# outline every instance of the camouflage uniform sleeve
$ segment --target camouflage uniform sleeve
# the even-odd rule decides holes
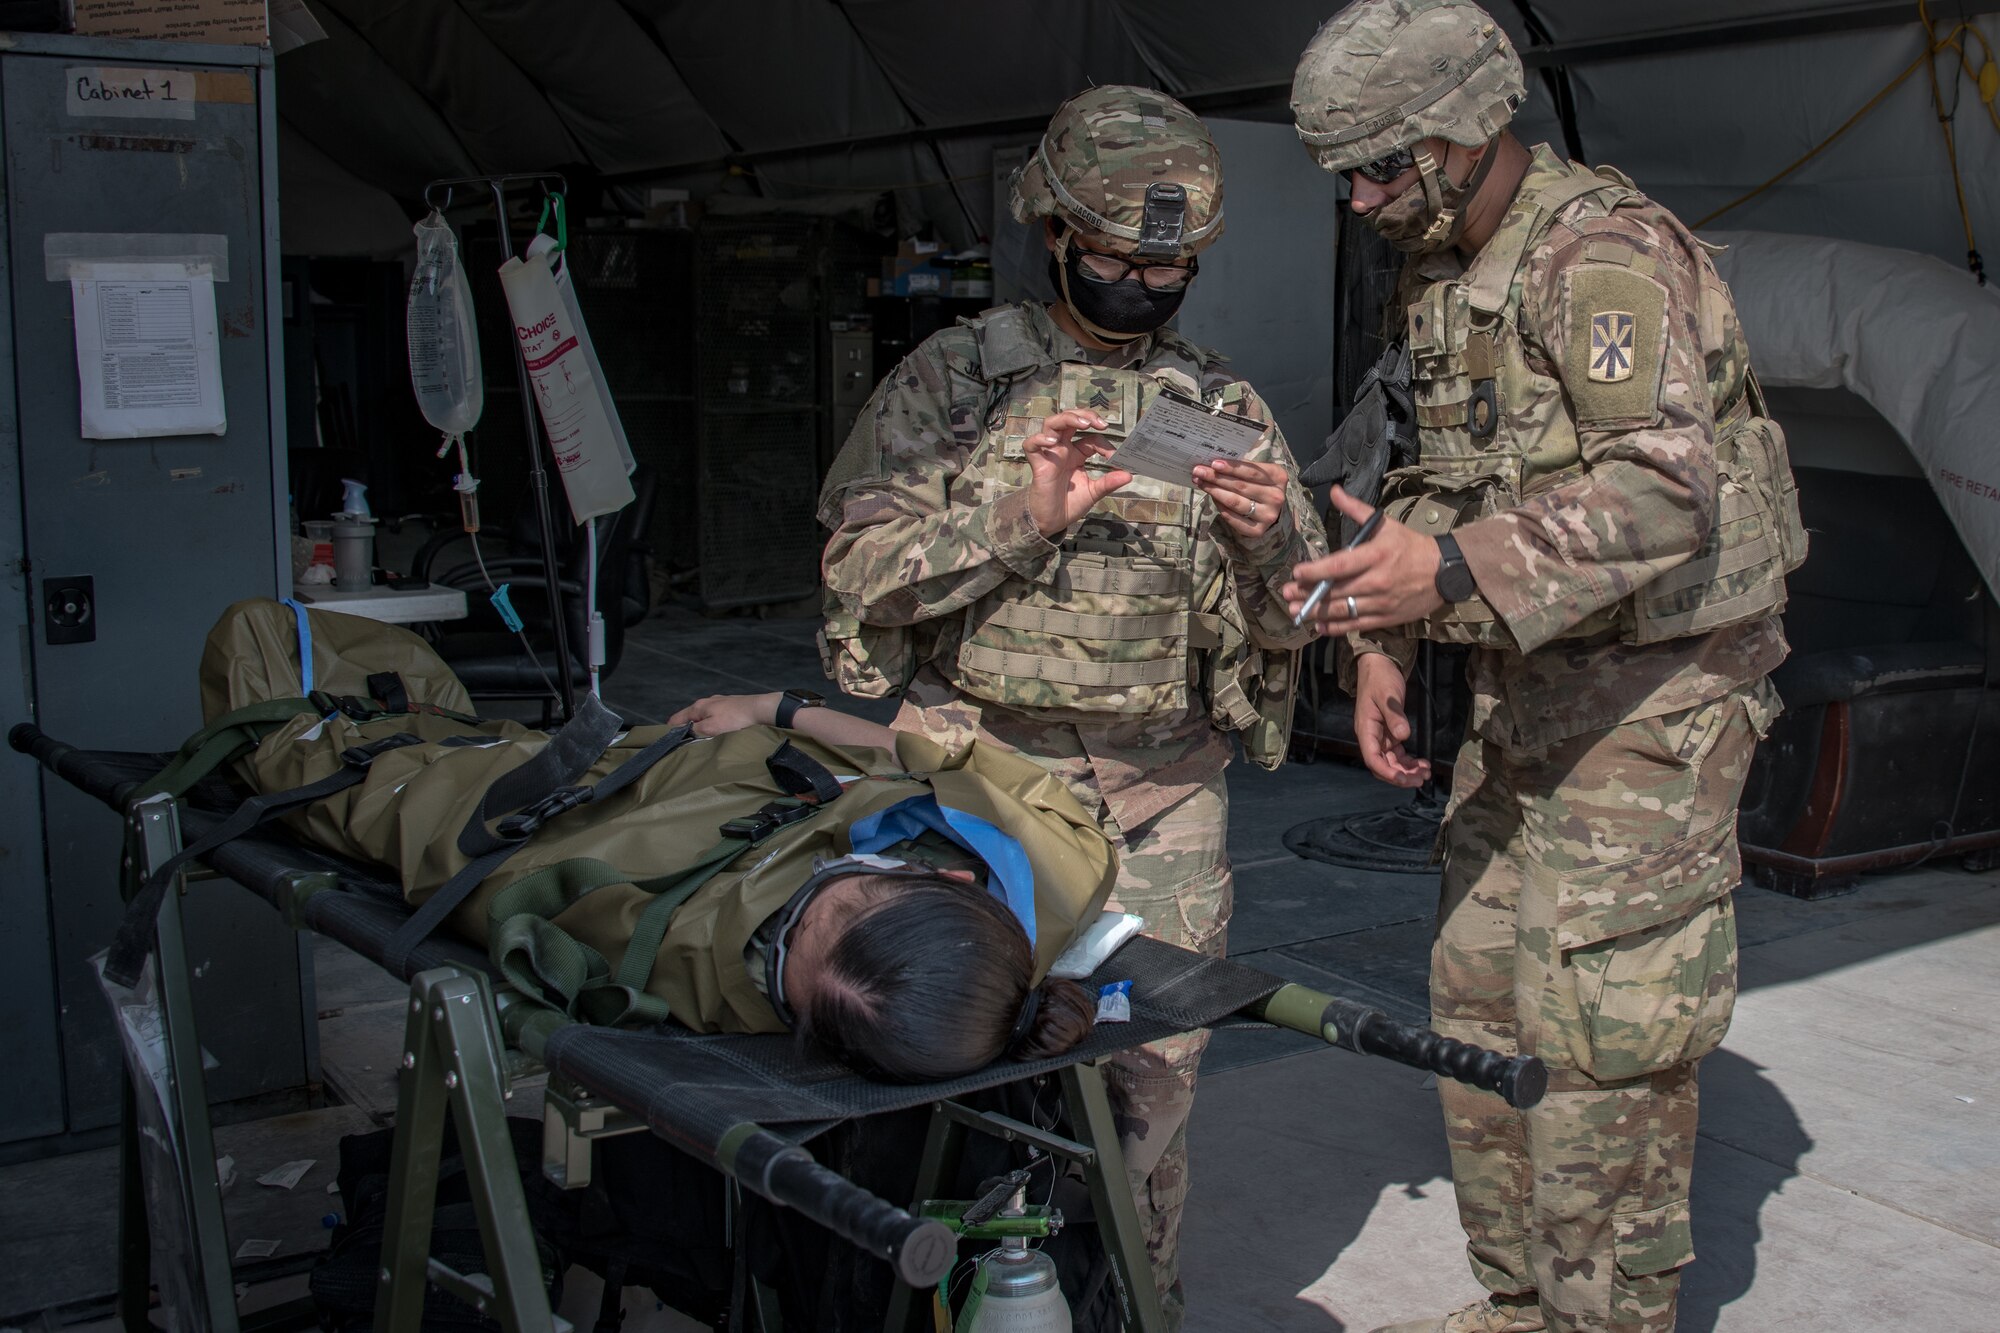
[[[1581,477],[1525,498],[1516,508],[1458,529],[1458,542],[1481,593],[1528,653],[1695,555],[1712,525],[1717,487],[1713,421],[1698,323],[1699,279],[1677,236],[1639,215],[1624,212],[1557,227],[1530,258],[1524,277],[1522,329],[1531,359],[1543,356],[1563,385],[1584,461]]]
[[[1299,468],[1264,402],[1247,384],[1241,384],[1241,415],[1267,423],[1269,428],[1248,456],[1251,461],[1281,463],[1287,471],[1285,513],[1273,527],[1254,541],[1245,541],[1218,518],[1212,526],[1229,564],[1251,639],[1263,648],[1280,650],[1300,648],[1314,637],[1310,627],[1295,627],[1280,591],[1298,563],[1326,555],[1327,541],[1324,526],[1311,498],[1298,479]]]
[[[1416,661],[1419,640],[1400,630],[1385,629],[1366,634],[1350,633],[1345,635],[1336,654],[1336,674],[1339,685],[1349,696],[1357,692],[1356,658],[1369,653],[1386,655],[1397,664],[1403,676],[1407,679]]]
[[[954,367],[951,340],[962,335],[955,329],[932,338],[905,359],[876,392],[845,443],[835,474],[844,480],[821,497],[821,519],[835,529],[823,556],[825,586],[844,609],[867,625],[906,625],[952,615],[1012,576],[1041,581],[1049,577],[1059,551],[1033,522],[1026,489],[1010,490],[976,506],[952,502],[951,487],[978,446],[983,425],[984,385]]]

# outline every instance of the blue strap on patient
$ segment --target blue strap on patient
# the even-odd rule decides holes
[[[309,696],[314,692],[315,680],[312,653],[312,636],[306,607],[295,598],[285,598],[283,604],[292,610],[296,619],[302,688],[301,694]]]
[[[857,820],[849,829],[850,844],[854,853],[874,853],[913,839],[926,830],[937,832],[984,861],[991,873],[988,889],[1007,906],[1023,927],[1032,948],[1036,940],[1033,869],[1020,842],[986,820],[959,810],[942,807],[934,795],[926,792]]]

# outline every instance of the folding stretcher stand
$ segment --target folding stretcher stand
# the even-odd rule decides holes
[[[586,1026],[493,988],[485,954],[455,939],[427,938],[393,969],[411,981],[375,1327],[378,1333],[416,1333],[427,1283],[452,1292],[515,1333],[564,1328],[551,1312],[504,1109],[516,1077],[547,1067],[543,1171],[566,1189],[590,1184],[596,1140],[648,1130],[766,1199],[794,1209],[889,1264],[902,1281],[888,1327],[911,1328],[957,1255],[954,1230],[921,1210],[950,1177],[968,1132],[1028,1143],[1081,1171],[1088,1186],[1126,1329],[1149,1333],[1163,1326],[1098,1061],[1131,1046],[1197,1027],[1260,1020],[1490,1089],[1517,1106],[1533,1105],[1547,1085],[1540,1061],[1483,1051],[1254,970],[1142,938],[1125,945],[1091,982],[1132,979],[1133,1022],[1099,1027],[1075,1050],[1056,1060],[999,1063],[960,1079],[918,1087],[874,1083],[779,1036],[703,1037],[669,1023],[644,1031]],[[236,1313],[180,934],[178,883],[161,904],[153,962],[167,1077],[156,1082],[128,1051],[128,1076],[140,1097],[157,1088],[174,1127],[171,1183],[147,1177],[155,1224],[191,1238],[180,1274],[162,1274],[162,1291],[185,1291],[188,1326],[225,1332],[245,1326]],[[203,855],[214,870],[263,896],[297,929],[321,932],[378,961],[400,953],[396,937],[412,913],[390,882],[268,830],[225,843]],[[927,1105],[932,1109],[912,1212],[877,1197],[816,1162],[800,1144],[841,1120]],[[489,1273],[462,1275],[430,1257],[432,1217],[447,1114],[456,1126]],[[9,738],[53,773],[117,809],[166,757],[76,751],[23,724]],[[154,796],[132,805],[135,882],[141,882],[180,847],[180,823],[203,835],[221,823],[198,788],[191,803]],[[144,1330],[149,1253],[136,1165],[136,1126],[128,1116],[120,1310],[131,1333]],[[1059,1080],[1073,1138],[961,1103],[964,1094],[1045,1073]],[[749,1282],[739,1250],[738,1289]]]

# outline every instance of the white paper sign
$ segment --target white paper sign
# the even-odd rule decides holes
[[[68,67],[66,71],[66,112],[72,116],[191,120],[195,118],[197,97],[195,74],[185,70],[118,67]]]
[[[1129,435],[1107,460],[1112,467],[1186,487],[1194,487],[1192,467],[1222,459],[1240,460],[1250,453],[1268,427],[1231,413],[1213,411],[1197,403],[1163,391],[1153,400]]]
[[[81,435],[89,440],[226,433],[226,417],[221,378],[214,285],[208,275],[192,275],[186,265],[81,261],[73,264],[71,282],[81,403]]]

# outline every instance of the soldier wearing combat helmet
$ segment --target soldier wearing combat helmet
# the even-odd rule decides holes
[[[1020,751],[1042,763],[1097,817],[1120,851],[1114,905],[1145,917],[1148,932],[1175,944],[1220,954],[1232,901],[1223,774],[1237,733],[1252,760],[1274,768],[1288,740],[1296,650],[1311,634],[1292,625],[1279,591],[1297,562],[1325,552],[1324,534],[1264,403],[1221,359],[1165,327],[1196,280],[1199,254],[1223,232],[1222,168],[1206,127],[1178,101],[1147,89],[1102,86],[1064,103],[1012,185],[1015,218],[1041,224],[1058,301],[997,307],[926,340],[885,379],[857,422],[822,491],[820,519],[835,530],[824,555],[827,669],[849,693],[905,697],[896,725],[954,747],[973,739]],[[1205,1034],[1195,1032],[1122,1055],[1107,1074],[1166,1317],[1178,1325],[1177,1235],[1187,1184],[1185,1123]],[[1101,461],[1159,395],[1172,391],[1265,428],[1245,461],[1197,465],[1192,488],[1111,469]]]
[[[1734,814],[1753,749],[1779,705],[1765,678],[1783,657],[1784,576],[1805,553],[1782,433],[1766,415],[1734,309],[1701,241],[1614,169],[1587,170],[1506,130],[1524,94],[1519,58],[1492,17],[1466,0],[1359,0],[1322,27],[1299,63],[1292,102],[1299,135],[1320,166],[1349,177],[1352,212],[1409,255],[1388,315],[1392,366],[1406,353],[1415,458],[1388,472],[1377,495],[1333,495],[1351,523],[1384,509],[1382,528],[1357,550],[1302,563],[1286,595],[1295,608],[1325,579],[1316,628],[1346,634],[1359,740],[1368,768],[1393,785],[1418,786],[1429,767],[1405,751],[1404,680],[1420,638],[1471,644],[1472,727],[1455,764],[1431,983],[1434,1028],[1497,1049],[1537,1053],[1551,1068],[1551,1095],[1524,1113],[1485,1093],[1441,1084],[1460,1216],[1484,1299],[1450,1315],[1394,1326],[1405,1333],[1668,1333],[1689,1245],[1689,1185],[1696,1130],[1696,1064],[1725,1034],[1736,990]]]

